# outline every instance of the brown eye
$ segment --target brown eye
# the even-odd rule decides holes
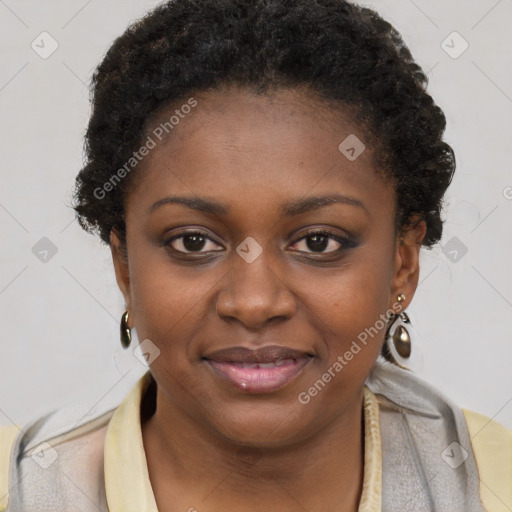
[[[297,246],[303,247],[296,249],[300,252],[306,252],[322,254],[327,254],[339,252],[345,249],[355,247],[355,243],[351,239],[328,232],[324,231],[315,231],[306,234],[293,244]]]
[[[174,236],[165,242],[165,246],[169,246],[175,251],[183,253],[190,253],[209,252],[218,250],[214,247],[219,245],[212,240],[204,233],[197,231],[189,232]]]

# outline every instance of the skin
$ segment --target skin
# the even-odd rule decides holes
[[[337,148],[350,133],[365,141],[365,134],[344,111],[330,109],[305,90],[290,89],[259,97],[245,89],[225,89],[193,95],[199,103],[141,163],[126,200],[127,259],[123,257],[118,236],[112,231],[111,248],[117,280],[140,340],[149,339],[161,351],[150,367],[158,386],[156,412],[141,428],[154,495],[161,512],[195,509],[204,512],[242,508],[246,512],[266,510],[356,512],[362,488],[364,447],[363,385],[384,343],[384,328],[305,406],[298,400],[298,394],[308,390],[350,347],[352,342],[396,303],[398,294],[404,293],[404,310],[413,298],[419,275],[419,253],[426,228],[425,221],[416,222],[399,235],[394,230],[395,194],[391,185],[378,176],[370,146],[352,163]],[[253,348],[274,343],[314,353],[315,357],[294,380],[275,393],[248,395],[218,378],[201,358],[206,353],[238,344]],[[331,195],[335,193],[360,200],[364,208],[338,202],[292,216],[282,215],[282,204],[313,196]],[[167,204],[147,213],[152,204],[168,196],[194,196],[226,203],[229,213],[203,213],[179,204]],[[355,243],[344,245],[331,238],[317,251],[304,236],[313,227],[340,236],[348,235]],[[198,229],[210,237],[194,252],[188,254],[182,237],[166,247],[162,244],[173,236]],[[255,238],[264,252],[249,264],[235,250],[248,237]],[[148,124],[148,131],[174,113],[176,105],[159,112]]]

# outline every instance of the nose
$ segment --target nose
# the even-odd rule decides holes
[[[272,268],[270,258],[265,257],[265,250],[256,260],[249,263],[236,255],[232,267],[223,281],[223,285],[217,297],[216,309],[219,316],[227,322],[236,320],[243,324],[247,329],[254,330],[260,329],[272,321],[289,319],[294,315],[296,308],[296,301],[292,292],[286,284],[285,276],[279,275],[276,266]]]

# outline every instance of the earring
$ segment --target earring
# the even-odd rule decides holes
[[[406,328],[411,326],[411,322],[406,312],[402,311],[394,315],[386,331],[385,338],[385,343],[383,347],[382,354],[387,360],[405,369],[409,369],[408,365],[412,350],[410,334]],[[399,303],[405,300],[406,296],[402,293],[396,297]],[[393,331],[390,330],[394,327]]]
[[[123,348],[128,348],[131,342],[131,330],[128,324],[128,311],[125,311],[121,318],[120,327],[120,337]]]

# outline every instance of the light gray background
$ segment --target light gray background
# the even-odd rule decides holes
[[[87,84],[94,69],[115,37],[121,34],[128,24],[156,5],[157,1],[41,0],[0,0],[0,75],[1,149],[0,234],[2,243],[0,273],[1,350],[0,363],[0,424],[18,423],[78,399],[90,404],[91,412],[118,404],[146,368],[120,347],[118,330],[124,304],[115,282],[109,249],[79,228],[69,204],[75,175],[82,166],[82,140],[89,114]],[[512,177],[510,155],[512,131],[511,0],[375,0],[364,4],[374,8],[397,27],[420,64],[429,72],[431,94],[449,119],[446,138],[455,148],[459,167],[448,194],[447,221],[442,242],[432,251],[422,250],[420,285],[409,311],[415,327],[413,342],[422,345],[425,362],[421,375],[462,406],[486,414],[512,429],[512,230]],[[58,49],[45,60],[31,48],[31,41],[40,42],[44,30],[58,42]],[[31,250],[45,236],[57,247],[57,253],[43,263]],[[459,53],[465,43],[452,32],[457,31],[470,46],[458,59],[448,55],[441,45],[445,39],[451,53]],[[468,253],[459,251],[454,262],[453,237]]]

